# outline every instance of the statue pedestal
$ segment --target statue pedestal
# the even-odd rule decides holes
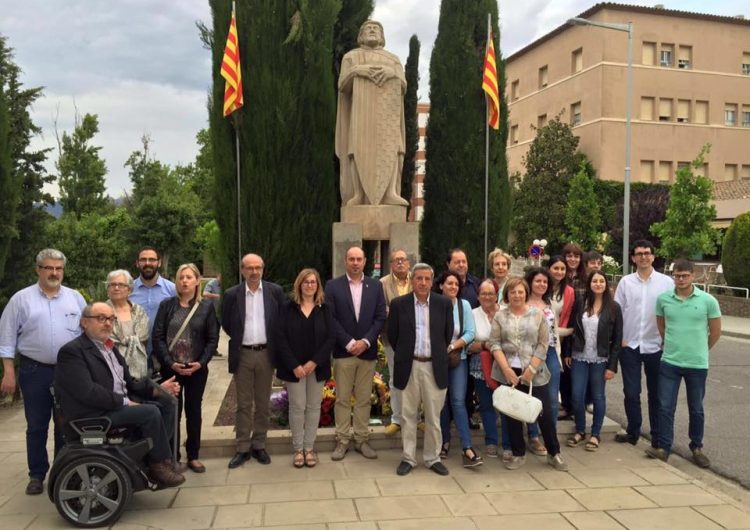
[[[341,222],[362,225],[362,236],[364,240],[388,240],[390,237],[390,225],[393,223],[402,223],[406,221],[406,207],[394,205],[359,205],[355,206],[343,206],[341,209]]]

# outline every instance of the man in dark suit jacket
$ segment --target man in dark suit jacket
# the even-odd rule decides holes
[[[113,426],[136,425],[144,437],[152,438],[153,446],[149,454],[149,470],[152,479],[163,487],[174,487],[184,482],[184,477],[173,470],[167,425],[172,426],[174,409],[164,411],[172,414],[171,419],[163,417],[159,406],[154,403],[134,401],[134,396],[147,400],[158,398],[146,379],[137,383],[131,376],[126,363],[109,337],[115,319],[113,307],[100,302],[87,305],[84,309],[80,323],[84,333],[77,338],[65,344],[59,351],[54,383],[56,397],[60,404],[64,422],[81,418],[106,416],[111,420]],[[173,395],[178,395],[180,386],[173,377],[162,383],[162,388]]]
[[[453,334],[454,324],[452,304],[448,298],[431,292],[434,273],[430,265],[419,263],[412,268],[413,293],[395,298],[390,305],[387,329],[388,339],[394,350],[394,386],[402,391],[402,437],[403,449],[402,460],[397,469],[397,475],[407,475],[416,464],[417,424],[415,420],[420,403],[424,405],[425,427],[423,461],[428,468],[441,475],[448,475],[448,470],[440,461],[439,452],[442,439],[440,425],[440,412],[444,404],[449,378],[448,350]]]
[[[241,266],[244,282],[230,288],[225,293],[222,308],[222,328],[230,336],[228,363],[230,373],[234,374],[237,395],[236,432],[236,453],[230,461],[228,468],[236,468],[254,456],[261,464],[268,464],[272,461],[265,449],[265,445],[270,416],[269,405],[273,374],[273,339],[275,322],[284,300],[284,295],[280,285],[262,280],[264,263],[259,255],[250,253],[242,257]]]
[[[353,436],[356,450],[367,458],[377,458],[377,453],[368,444],[370,408],[370,398],[377,354],[377,338],[385,323],[386,313],[384,294],[379,281],[365,276],[363,272],[366,260],[363,249],[355,246],[347,250],[345,260],[346,274],[326,282],[325,299],[331,309],[335,339],[333,354],[336,385],[335,417],[337,444],[331,456],[332,460],[342,460],[347,453],[352,436],[352,412],[353,416]],[[355,395],[356,403],[352,409],[351,395]]]

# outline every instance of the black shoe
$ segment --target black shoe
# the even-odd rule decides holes
[[[638,440],[632,436],[626,433],[617,433],[615,436],[615,441],[618,443],[629,443],[632,445],[636,445]]]
[[[445,465],[441,462],[437,462],[430,466],[431,470],[439,475],[443,476],[447,476],[449,473],[449,471]]]
[[[410,473],[410,472],[413,468],[413,466],[409,463],[405,461],[401,461],[398,466],[396,471],[398,476],[404,476]]]
[[[261,464],[267,465],[271,463],[271,459],[269,455],[265,449],[252,449],[251,452],[252,457],[254,458]]]
[[[484,463],[481,457],[477,455],[473,448],[467,448],[463,453],[463,467],[468,468],[472,468],[480,466]]]
[[[35,478],[31,478],[26,488],[25,493],[28,495],[38,495],[43,493],[43,481]]]
[[[227,466],[231,469],[237,468],[247,461],[250,460],[251,456],[250,452],[237,452],[232,458]]]

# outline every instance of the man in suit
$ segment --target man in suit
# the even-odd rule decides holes
[[[355,246],[348,249],[345,256],[345,274],[326,283],[325,300],[331,309],[335,339],[333,354],[336,385],[335,417],[337,444],[331,456],[334,461],[342,460],[348,451],[350,442],[353,437],[355,449],[367,458],[377,458],[377,453],[368,445],[371,390],[377,353],[377,339],[386,319],[386,311],[383,291],[379,282],[364,275],[365,257],[363,249]],[[353,394],[356,402],[353,408],[350,402]],[[353,418],[353,436],[352,429],[352,414]]]
[[[159,397],[146,379],[137,382],[131,377],[126,363],[109,337],[115,320],[114,309],[105,303],[97,302],[88,305],[84,308],[80,323],[84,333],[77,338],[67,343],[59,350],[54,382],[55,393],[66,421],[82,418],[106,416],[112,421],[112,426],[133,425],[139,429],[144,437],[151,438],[154,447],[148,452],[150,478],[163,487],[174,487],[183,483],[186,479],[173,469],[168,429],[174,424],[174,407],[161,409],[156,403],[148,401]],[[173,377],[161,384],[163,389],[173,395],[179,394],[180,386]]]
[[[264,263],[259,255],[250,253],[241,258],[241,271],[245,281],[226,290],[222,307],[222,328],[230,336],[228,362],[229,372],[233,374],[237,393],[236,434],[236,453],[227,465],[231,469],[238,467],[253,456],[262,464],[270,464],[271,460],[265,449],[266,438],[269,422],[269,403],[273,374],[272,358],[275,320],[285,297],[280,285],[262,280]]]
[[[452,304],[448,298],[431,292],[434,273],[430,265],[419,263],[412,268],[413,293],[401,296],[393,300],[390,306],[387,328],[388,338],[394,350],[394,386],[402,391],[402,436],[403,450],[402,459],[397,469],[397,475],[407,475],[416,464],[417,426],[415,419],[420,402],[424,405],[425,427],[423,458],[425,465],[437,474],[448,475],[448,470],[440,460],[439,454],[441,442],[440,413],[444,405],[449,376],[448,352],[454,325]]]

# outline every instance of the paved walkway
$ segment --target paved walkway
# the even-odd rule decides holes
[[[455,450],[446,463],[452,474],[443,478],[420,466],[405,478],[394,474],[400,458],[399,439],[385,439],[377,429],[374,435],[381,447],[378,460],[371,461],[352,451],[342,462],[331,462],[328,452],[320,452],[321,463],[313,469],[293,469],[285,430],[274,433],[273,464],[264,467],[253,460],[236,470],[228,470],[226,454],[231,452],[231,428],[211,426],[228,381],[225,357],[214,360],[205,402],[205,475],[188,472],[186,483],[180,488],[136,494],[115,528],[124,530],[236,528],[353,529],[361,530],[430,529],[592,529],[750,529],[750,493],[674,455],[669,465],[645,458],[643,441],[637,446],[615,444],[607,434],[598,453],[588,453],[582,448],[562,448],[570,473],[554,472],[541,457],[529,456],[526,465],[517,471],[507,471],[498,459],[486,459],[485,465],[473,471],[462,468],[459,454]],[[0,409],[0,529],[41,529],[68,528],[46,495],[31,497],[23,493],[27,481],[23,409],[19,407]],[[320,450],[330,443],[323,432]]]

